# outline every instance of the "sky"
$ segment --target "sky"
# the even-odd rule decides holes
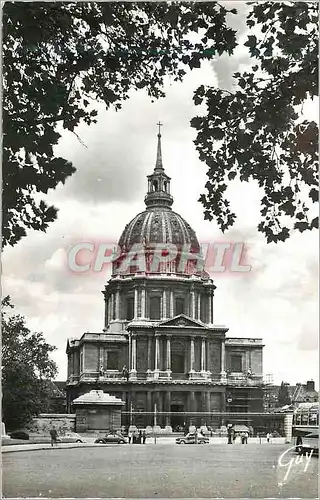
[[[98,273],[74,274],[66,268],[66,254],[71,245],[77,242],[117,242],[126,224],[138,213],[144,210],[144,198],[147,188],[146,175],[151,174],[155,163],[157,139],[157,121],[162,121],[162,151],[165,170],[171,178],[171,192],[174,198],[173,209],[185,218],[196,232],[200,243],[229,242],[241,242],[247,246],[246,261],[252,267],[249,273],[215,273],[214,323],[229,327],[229,337],[261,337],[265,345],[263,372],[273,374],[274,382],[304,383],[311,379],[318,380],[318,308],[317,304],[318,236],[316,232],[295,233],[286,243],[268,244],[257,230],[262,193],[254,183],[232,182],[227,192],[231,206],[238,216],[235,225],[223,235],[215,222],[204,221],[202,205],[197,201],[206,183],[206,165],[200,162],[193,143],[197,132],[190,127],[190,119],[200,113],[200,108],[194,106],[192,100],[193,91],[201,84],[214,85],[226,89],[232,89],[232,74],[246,68],[250,62],[246,48],[240,46],[232,57],[223,56],[205,64],[187,75],[183,83],[169,82],[166,86],[166,97],[152,104],[143,91],[134,93],[120,111],[106,110],[100,105],[97,125],[81,125],[76,131],[82,142],[72,133],[64,130],[56,152],[73,163],[78,170],[65,184],[50,192],[46,200],[59,208],[58,218],[45,233],[33,231],[13,248],[6,248],[3,254],[3,294],[10,294],[17,312],[25,316],[28,327],[34,331],[42,331],[46,339],[58,348],[53,357],[59,368],[58,380],[66,379],[66,343],[68,337],[79,337],[86,331],[101,332],[104,325],[104,303],[101,291],[110,277],[110,267]],[[245,16],[247,7],[241,2],[227,2],[230,8],[236,6],[240,13],[232,19],[233,27],[237,29],[240,43],[246,35]],[[307,103],[304,112],[308,118],[316,119],[314,103]]]

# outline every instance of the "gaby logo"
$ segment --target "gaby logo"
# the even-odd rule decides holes
[[[306,452],[305,456],[301,455],[294,457],[290,457],[289,453],[296,449],[296,446],[293,446],[284,451],[280,456],[278,460],[278,467],[284,470],[285,474],[283,479],[283,483],[287,481],[294,465],[304,464],[304,472],[306,472],[310,463],[311,458],[313,454],[313,449],[311,449],[309,453]]]
[[[246,247],[244,243],[234,243],[218,242],[210,244],[202,244],[200,253],[196,253],[192,250],[191,245],[184,245],[180,247],[170,243],[166,244],[162,243],[149,245],[135,244],[129,249],[121,249],[118,245],[110,243],[103,243],[95,244],[91,242],[80,242],[73,245],[67,253],[67,263],[70,270],[76,273],[85,273],[90,271],[101,272],[105,266],[114,263],[119,274],[131,272],[139,272],[162,273],[168,272],[187,273],[206,271],[210,273],[222,273],[227,271],[233,273],[251,272],[251,266],[244,263]]]

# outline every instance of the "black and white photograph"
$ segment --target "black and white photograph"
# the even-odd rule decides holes
[[[318,73],[319,7],[318,1],[222,1],[72,1],[2,1],[2,376],[1,449],[3,498],[61,499],[209,499],[318,498],[319,411],[318,290],[318,215],[319,175],[318,152],[319,99]]]

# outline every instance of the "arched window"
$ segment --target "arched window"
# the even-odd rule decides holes
[[[167,183],[165,180],[163,183],[163,188],[166,193],[167,191]]]
[[[153,182],[153,191],[158,191],[158,182],[159,181],[155,180]]]

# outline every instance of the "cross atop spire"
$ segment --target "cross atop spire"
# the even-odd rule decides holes
[[[163,172],[162,156],[161,145],[161,131],[160,127],[164,125],[159,121],[157,124],[159,128],[158,134],[157,137],[158,137],[157,154],[155,169],[155,170],[159,170],[160,168]]]
[[[158,135],[158,136],[162,134],[161,133],[160,127],[164,125],[159,121],[157,124],[159,128]]]

